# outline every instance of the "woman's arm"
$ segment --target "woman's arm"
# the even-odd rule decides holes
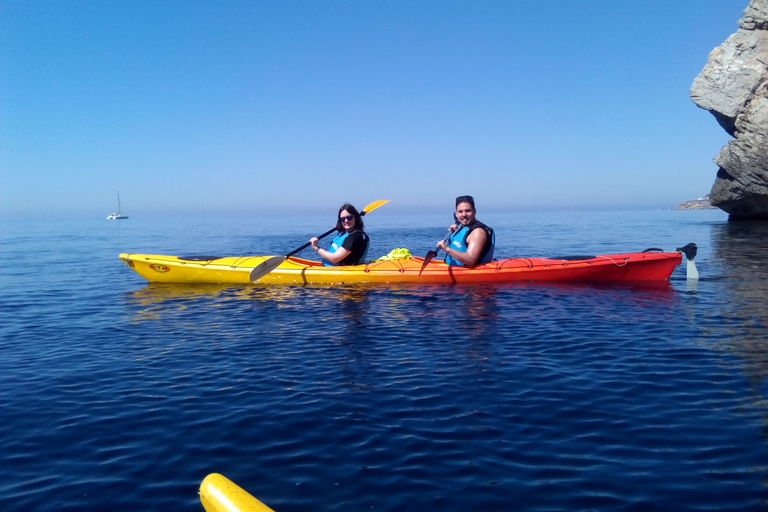
[[[342,260],[352,252],[347,249],[341,247],[334,252],[322,249],[318,246],[318,238],[314,237],[310,241],[313,250],[322,258],[326,260],[331,263],[336,264]]]

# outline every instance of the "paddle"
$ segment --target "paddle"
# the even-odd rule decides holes
[[[430,250],[426,255],[423,263],[421,267],[419,273],[419,277],[425,268],[437,254],[437,249],[434,250]],[[444,240],[447,244],[449,242],[452,231],[449,229],[447,234]],[[456,224],[458,225],[458,220],[454,212],[454,219]]]
[[[309,247],[312,243],[308,242],[284,256],[275,256],[265,260],[254,268],[251,272],[249,278],[251,282],[256,281],[271,272],[287,259],[297,253]],[[391,201],[389,200],[379,200],[367,205],[360,214],[362,216]],[[321,239],[336,231],[334,227],[316,238]]]

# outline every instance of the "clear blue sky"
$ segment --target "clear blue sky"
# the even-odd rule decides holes
[[[474,194],[480,210],[626,208],[668,208],[708,193],[718,170],[712,160],[729,138],[710,114],[692,104],[687,90],[708,59],[708,53],[734,32],[748,0],[653,0],[626,2],[613,0],[399,1],[102,1],[0,0],[0,216],[104,216],[115,209],[119,189],[125,213],[134,217],[196,213],[207,215],[334,211],[345,200],[360,207],[379,198],[391,199],[390,212],[451,209],[455,195]]]

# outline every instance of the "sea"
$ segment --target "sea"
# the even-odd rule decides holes
[[[177,285],[148,283],[119,260],[118,253],[238,255],[286,254],[334,225],[334,216],[165,218],[26,220],[0,221],[0,493],[4,511],[203,511],[197,491],[206,475],[220,472],[277,512],[322,511],[743,511],[765,509],[768,496],[768,223],[730,223],[720,210],[480,212],[477,217],[497,231],[496,257],[637,252],[653,247],[670,251],[694,242],[699,280],[687,280],[685,264],[678,266],[668,282],[648,284],[574,283],[520,283],[467,285]],[[373,259],[402,247],[421,257],[445,236],[452,214],[387,214],[384,206],[365,217]]]

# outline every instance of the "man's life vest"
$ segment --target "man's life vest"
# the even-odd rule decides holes
[[[475,265],[483,264],[492,261],[495,245],[495,236],[493,229],[478,221],[475,221],[466,226],[462,226],[458,229],[454,231],[449,240],[449,247],[459,252],[467,253],[467,238],[472,231],[476,229],[483,229],[486,233],[486,241],[478,258]],[[452,266],[463,266],[465,265],[449,255],[446,254],[445,263]]]

